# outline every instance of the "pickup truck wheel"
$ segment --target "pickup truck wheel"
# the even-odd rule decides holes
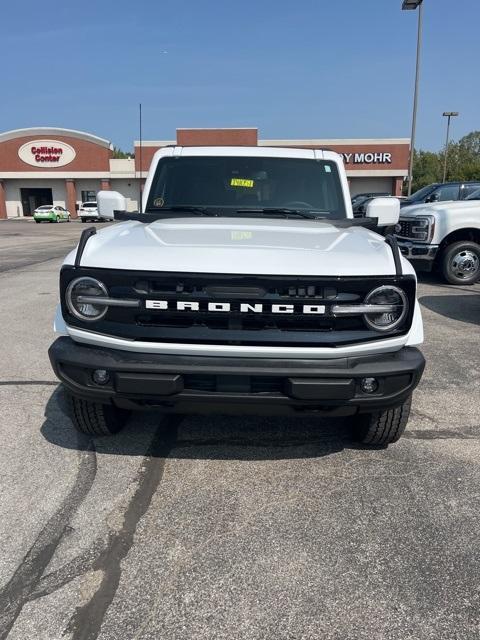
[[[453,244],[446,248],[443,254],[442,261],[442,272],[444,277],[450,284],[457,285],[468,284],[466,285],[474,284],[480,277],[480,245],[474,242],[466,241],[460,241]]]
[[[84,223],[88,222],[87,221],[87,219],[85,218],[81,218],[81,222]]]
[[[77,430],[88,435],[99,436],[105,436],[112,435],[120,431],[123,427],[128,417],[128,412],[117,408],[111,405],[106,405],[89,401],[72,396],[69,396],[72,422]]]
[[[411,395],[405,403],[398,407],[368,414],[359,414],[357,426],[357,439],[363,444],[377,446],[387,445],[396,442],[400,438],[404,431],[409,418],[411,403]]]

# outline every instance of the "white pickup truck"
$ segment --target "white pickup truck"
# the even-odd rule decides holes
[[[106,435],[120,430],[130,410],[158,409],[178,413],[264,413],[271,415],[349,417],[361,443],[384,446],[399,439],[408,421],[412,393],[422,375],[425,360],[418,348],[424,338],[413,267],[400,254],[394,236],[382,237],[373,230],[397,224],[400,202],[389,197],[371,201],[363,219],[354,219],[342,157],[331,151],[256,147],[169,147],[156,152],[146,181],[141,212],[128,215],[122,194],[107,192],[98,196],[99,211],[124,221],[96,233],[94,227],[84,230],[77,248],[66,257],[60,275],[60,300],[54,324],[58,337],[49,350],[52,368],[70,393],[73,423],[84,433]]]
[[[437,267],[449,283],[456,285],[472,285],[480,279],[480,189],[471,194],[465,201],[447,201],[439,203],[426,203],[404,207],[395,231],[401,251],[414,265],[417,270],[431,270]]]

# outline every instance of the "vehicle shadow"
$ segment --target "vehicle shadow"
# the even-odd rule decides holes
[[[472,285],[454,285],[449,283],[444,280],[440,273],[434,270],[430,272],[424,271],[417,271],[416,273],[417,279],[419,284],[432,285],[442,289],[446,289],[459,292],[459,291],[463,291],[467,293],[472,293],[472,291],[478,291],[477,286],[480,282],[480,281]]]
[[[442,285],[442,284],[447,286],[447,284],[442,278],[440,274],[435,271],[420,271],[420,270],[416,272],[417,279],[419,283],[426,284]]]
[[[419,300],[420,304],[430,310],[447,318],[476,325],[480,325],[480,292],[475,292],[468,295],[443,295],[433,296],[429,295],[420,297]]]
[[[140,456],[165,457],[165,448],[162,441],[167,438],[171,444],[170,458],[181,459],[256,460],[273,460],[321,457],[337,453],[345,449],[364,449],[352,440],[352,425],[346,420],[309,417],[205,416],[184,416],[179,422],[178,418],[157,412],[139,412],[131,416],[124,429],[114,436],[91,438],[76,431],[68,415],[68,403],[64,389],[59,384],[47,402],[41,433],[46,440],[56,446],[68,449],[91,450],[93,445],[98,454],[122,456]]]

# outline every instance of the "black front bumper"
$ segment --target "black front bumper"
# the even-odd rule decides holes
[[[301,359],[281,359],[181,356],[136,353],[79,344],[67,337],[60,337],[50,346],[49,355],[55,373],[71,393],[79,397],[128,409],[146,409],[159,408],[166,412],[185,413],[203,413],[298,414],[351,415],[358,412],[367,412],[401,405],[417,385],[422,375],[425,363],[423,356],[418,349],[409,347],[390,354],[363,356],[325,360]],[[363,392],[360,385],[361,378],[375,377],[378,382],[378,390],[370,394]],[[95,369],[108,370],[109,382],[100,386],[93,381],[92,374]]]

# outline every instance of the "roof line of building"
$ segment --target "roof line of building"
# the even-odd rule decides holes
[[[88,142],[92,142],[106,148],[112,149],[113,147],[110,141],[92,134],[86,132],[70,129],[54,127],[33,127],[29,128],[23,128],[0,133],[0,142],[4,142],[16,138],[42,135],[51,136],[62,136],[80,139]]]
[[[363,138],[359,139],[266,139],[258,140],[258,146],[290,146],[295,145],[302,146],[306,145],[325,146],[331,145],[344,146],[375,144],[379,145],[392,144],[410,144],[410,138]],[[154,147],[177,146],[176,140],[142,140],[142,147]],[[134,140],[134,147],[140,147],[140,141]]]
[[[341,145],[380,144],[410,144],[410,138],[362,138],[360,139],[266,139],[257,141],[259,146],[274,146],[286,144],[290,145],[294,144],[303,145],[307,144],[318,145]]]
[[[243,131],[245,130],[250,131],[255,130],[253,131],[258,131],[258,127],[235,127],[231,128],[227,127],[192,127],[182,127],[175,129],[178,131],[230,131],[228,132],[235,131],[239,131],[237,130]]]

